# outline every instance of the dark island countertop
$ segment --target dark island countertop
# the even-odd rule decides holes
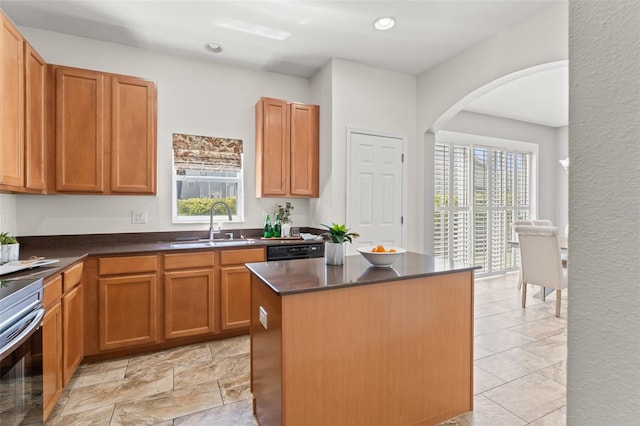
[[[412,252],[407,252],[396,261],[391,268],[379,268],[373,266],[359,254],[345,257],[344,266],[325,265],[323,258],[292,260],[285,261],[248,263],[246,267],[278,294],[283,296],[292,294],[333,289],[344,287],[379,283],[417,278],[472,270],[481,268],[476,266],[447,262],[435,257]]]

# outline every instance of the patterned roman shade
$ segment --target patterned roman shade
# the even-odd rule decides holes
[[[217,171],[242,171],[242,160],[243,144],[242,140],[183,134],[179,134],[173,133],[173,145],[174,165],[177,171],[192,170]]]

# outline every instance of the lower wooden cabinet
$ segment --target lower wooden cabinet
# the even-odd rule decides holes
[[[249,331],[250,297],[250,276],[243,263],[265,261],[265,247],[248,248],[240,248],[194,251],[172,251],[126,256],[91,256],[86,259],[84,322],[86,335],[85,356],[103,358],[111,356],[118,356],[213,339],[218,336],[233,336]]]
[[[100,257],[89,261],[88,281],[92,286],[89,302],[95,304],[86,307],[93,309],[94,313],[87,318],[87,324],[95,334],[87,345],[90,354],[117,349],[128,348],[156,343],[158,336],[158,283],[157,276],[159,265],[158,255]]]
[[[250,272],[243,266],[235,266],[233,267],[222,267],[220,271],[221,280],[221,298],[222,302],[221,309],[221,329],[226,330],[250,326]]]
[[[176,253],[164,255],[164,335],[165,339],[170,339],[214,333],[216,329],[216,283],[214,277],[215,254],[211,251],[204,252]]]
[[[67,384],[82,361],[84,356],[84,330],[83,313],[84,309],[83,290],[83,263],[81,262],[66,269],[60,274],[47,278],[44,284],[43,304],[45,311],[42,328],[43,342],[43,415],[45,420],[50,414],[61,394],[63,388]]]
[[[48,417],[55,405],[61,393],[63,385],[62,360],[62,313],[61,304],[58,300],[53,306],[47,308],[42,327],[43,345],[43,404],[44,420]]]
[[[156,342],[157,304],[157,282],[155,274],[142,274],[103,278],[98,279],[99,304],[98,309],[99,337],[99,350],[104,351],[148,344]]]
[[[244,263],[265,261],[265,252],[263,248],[257,249],[229,250],[222,250],[220,253],[220,262],[221,266],[220,271],[221,295],[221,330],[228,330],[249,327],[250,323],[250,295],[251,277],[249,271],[245,268]]]
[[[63,337],[63,386],[66,386],[75,371],[82,361],[84,354],[83,321],[83,305],[82,296],[83,288],[81,283],[63,296],[62,301]]]
[[[215,332],[214,275],[213,270],[190,270],[165,273],[164,288],[165,339],[169,339],[211,333]]]

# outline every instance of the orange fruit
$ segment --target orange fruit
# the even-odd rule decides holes
[[[394,249],[390,249],[389,252],[394,252],[395,254],[396,250]]]

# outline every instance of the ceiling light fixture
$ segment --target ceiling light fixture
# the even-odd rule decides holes
[[[205,44],[205,49],[213,53],[221,53],[223,50],[223,46],[220,44],[216,42],[209,42]]]
[[[390,29],[394,27],[396,22],[396,18],[389,16],[383,16],[385,17],[380,17],[375,20],[373,24],[374,28],[380,31],[385,31]]]

